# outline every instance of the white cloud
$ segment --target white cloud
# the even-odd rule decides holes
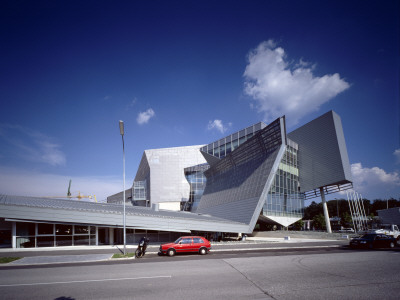
[[[400,149],[396,149],[393,154],[394,155],[396,160],[396,164],[400,164]]]
[[[51,138],[42,133],[22,126],[5,124],[0,125],[0,137],[11,150],[10,153],[28,161],[44,163],[54,166],[61,166],[66,164],[66,156],[60,149],[60,145],[53,142]]]
[[[207,128],[209,130],[215,129],[222,133],[225,133],[230,126],[231,128],[232,123],[228,123],[227,125],[224,125],[222,121],[217,119],[213,121],[209,121]]]
[[[382,169],[378,167],[366,168],[368,167],[363,167],[361,163],[355,163],[351,165],[351,169],[353,180],[354,189],[368,199],[368,197],[375,199],[376,198],[383,198],[394,197],[399,195],[400,180],[400,176],[397,172],[393,172],[389,173]]]
[[[138,115],[137,119],[137,123],[140,125],[148,123],[150,119],[151,118],[155,116],[155,111],[154,113],[153,109],[149,108],[148,110],[144,112],[140,112]]]
[[[21,170],[13,168],[0,167],[0,194],[23,196],[52,197],[65,197],[67,193],[68,189],[69,180],[72,179],[71,190],[72,196],[76,196],[79,192],[83,195],[95,195],[98,202],[106,200],[107,196],[117,193],[123,190],[122,178],[110,177],[104,176],[78,177],[74,177]],[[89,201],[95,201],[93,199]]]
[[[285,114],[290,125],[295,125],[301,118],[310,113],[318,110],[320,106],[350,87],[347,82],[340,78],[339,74],[325,75],[321,77],[317,77],[312,74],[313,68],[310,64],[301,59],[298,63],[292,64],[294,67],[290,68],[284,49],[276,46],[275,41],[269,40],[263,42],[255,49],[248,54],[248,63],[244,73],[245,83],[244,92],[255,100],[258,111],[264,113],[264,118],[267,123]]]

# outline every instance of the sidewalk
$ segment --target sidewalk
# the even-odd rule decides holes
[[[114,253],[118,253],[122,251],[124,245],[117,245],[113,246],[85,246],[40,248],[4,249],[0,249],[0,256],[7,256],[7,254],[12,252],[13,256],[18,256],[18,253],[25,254],[29,253],[31,255],[6,264],[0,264],[0,270],[2,266],[42,265],[47,264],[57,264],[80,263],[102,261],[110,260]],[[247,237],[245,241],[212,242],[212,252],[241,251],[270,250],[302,248],[316,248],[339,247],[348,243],[346,239],[340,240],[313,239],[295,238],[262,237]],[[148,248],[147,254],[157,254],[160,243],[155,244],[151,244]],[[127,252],[134,252],[137,246],[135,245],[126,245]],[[110,253],[69,254],[75,252],[95,252],[104,251]],[[67,252],[67,255],[57,255],[57,252]],[[313,243],[317,245],[306,245]],[[114,259],[117,261],[123,259]]]

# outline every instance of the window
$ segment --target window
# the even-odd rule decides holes
[[[66,225],[60,224],[56,224],[56,235],[72,235],[72,225]]]
[[[16,225],[16,235],[19,236],[34,236],[35,234],[35,223],[27,223],[17,222]]]
[[[41,237],[37,237],[37,247],[54,247],[54,236],[39,236]]]
[[[53,235],[54,233],[54,226],[53,224],[39,223],[38,224],[38,235]]]
[[[88,226],[83,226],[75,225],[75,234],[89,234]]]
[[[186,238],[182,239],[182,240],[181,244],[191,244],[192,243],[192,239],[190,238]]]

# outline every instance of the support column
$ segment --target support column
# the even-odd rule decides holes
[[[110,245],[114,245],[114,228],[109,227],[111,228],[107,229],[109,230],[109,243]]]
[[[12,242],[12,248],[15,249],[16,247],[16,222],[12,222],[12,234],[11,238]]]
[[[320,191],[322,203],[325,219],[327,232],[330,233],[332,233],[330,223],[328,210],[326,201],[324,192],[323,187],[320,187]]]

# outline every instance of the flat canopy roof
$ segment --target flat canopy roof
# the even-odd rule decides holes
[[[10,219],[16,219],[47,222],[61,222],[83,224],[94,224],[108,226],[123,227],[122,221],[123,206],[115,204],[90,202],[74,200],[55,199],[34,197],[20,196],[0,195],[0,217]],[[246,224],[231,221],[207,215],[178,211],[156,210],[144,207],[126,206],[126,226],[137,228],[146,228],[150,230],[177,231],[205,231],[228,232],[243,232],[248,228]]]

